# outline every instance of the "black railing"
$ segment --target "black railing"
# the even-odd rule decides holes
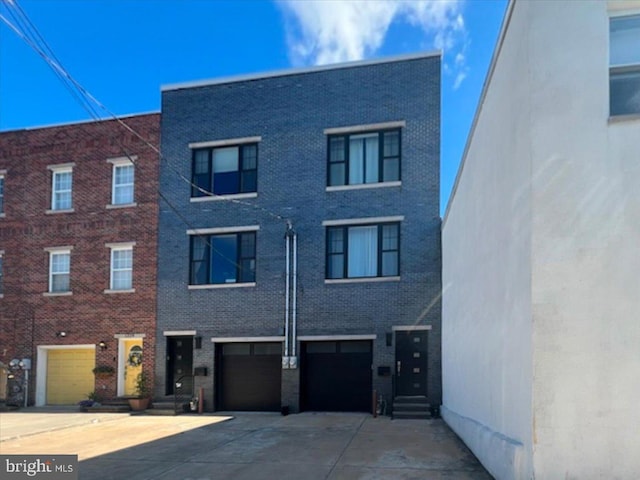
[[[190,411],[190,404],[194,397],[193,389],[194,385],[194,377],[191,375],[184,375],[177,380],[174,385],[174,407],[176,412]]]

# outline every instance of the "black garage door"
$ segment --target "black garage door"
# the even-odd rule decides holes
[[[313,411],[344,411],[367,412],[371,410],[371,382],[372,348],[371,341],[320,341],[302,343],[302,387],[301,400],[303,409]]]
[[[281,362],[282,348],[281,343],[258,342],[256,343],[230,343],[220,345],[217,350],[218,392],[218,410],[255,411],[281,411]]]

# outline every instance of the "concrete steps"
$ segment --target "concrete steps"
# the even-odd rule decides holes
[[[153,400],[151,407],[147,409],[142,412],[146,415],[167,416],[174,416],[185,412],[184,407],[180,404],[176,407],[174,400],[169,401]]]
[[[431,409],[428,399],[424,396],[399,396],[394,399],[393,405],[392,418],[395,419],[428,419],[432,418]]]

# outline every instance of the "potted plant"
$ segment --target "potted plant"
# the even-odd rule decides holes
[[[92,370],[97,379],[98,378],[107,378],[113,375],[114,375],[115,371],[114,367],[110,365],[98,365]]]
[[[132,410],[137,411],[144,410],[148,408],[151,398],[151,389],[148,376],[143,370],[137,375],[135,386],[136,392],[136,396],[128,399],[129,404]]]
[[[78,404],[81,411],[86,412],[91,407],[101,406],[102,398],[97,392],[93,391],[87,394],[87,399],[81,400]]]

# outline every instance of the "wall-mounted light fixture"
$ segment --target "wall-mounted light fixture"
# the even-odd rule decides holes
[[[67,333],[64,331],[58,331],[60,332],[56,332],[56,336],[59,337],[64,337],[62,338],[66,337]]]
[[[98,343],[98,347],[102,350],[106,350],[107,349],[107,345],[105,341],[104,342],[103,340]]]

